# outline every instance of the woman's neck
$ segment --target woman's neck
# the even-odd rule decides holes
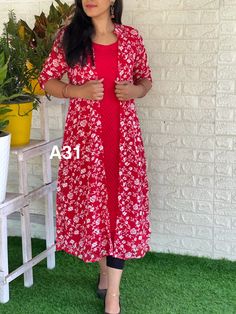
[[[96,36],[97,36],[101,37],[106,36],[112,33],[114,29],[114,25],[110,18],[108,19],[110,20],[95,20],[94,18],[93,22],[95,29]]]

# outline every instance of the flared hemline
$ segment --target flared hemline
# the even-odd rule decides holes
[[[124,260],[137,259],[143,258],[146,254],[148,252],[151,250],[150,246],[148,245],[146,250],[143,250],[143,254],[138,255],[134,255],[127,258],[124,257],[124,255],[111,254],[107,253],[103,255],[96,257],[98,258],[90,259],[86,259],[80,254],[72,253],[68,248],[64,247],[61,246],[56,244],[56,252],[61,251],[67,252],[66,253],[71,255],[77,257],[86,263],[92,263],[100,261],[103,257],[110,255],[111,255],[116,258],[119,258]]]

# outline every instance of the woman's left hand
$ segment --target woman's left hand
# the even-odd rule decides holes
[[[124,81],[118,82],[115,81],[115,93],[117,98],[122,101],[123,100],[129,100],[138,97],[139,91],[139,87],[128,81]]]

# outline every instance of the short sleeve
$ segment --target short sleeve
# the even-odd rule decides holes
[[[55,39],[50,53],[43,65],[43,67],[38,79],[39,84],[43,90],[46,82],[50,79],[61,79],[64,73],[68,72],[68,65],[65,59],[65,56],[64,51],[61,45],[62,37],[64,33],[64,28],[58,32],[58,33]]]
[[[150,66],[149,66],[147,53],[144,45],[144,41],[141,35],[138,32],[138,37],[136,47],[136,55],[134,63],[133,76],[134,82],[139,81],[137,80],[146,78],[150,80],[152,83],[152,76]]]

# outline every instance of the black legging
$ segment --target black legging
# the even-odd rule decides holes
[[[107,263],[106,262],[107,266],[114,268],[121,269],[123,269],[125,261],[125,260],[118,258],[113,257],[113,256],[110,255],[106,257]]]

